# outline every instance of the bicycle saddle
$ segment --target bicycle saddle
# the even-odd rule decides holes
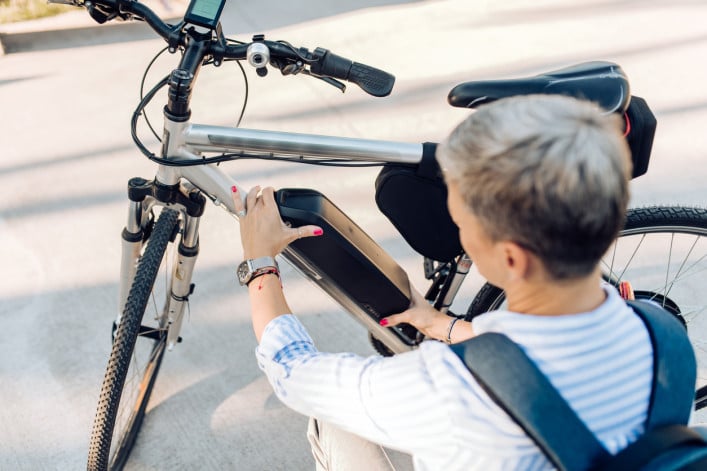
[[[465,82],[453,88],[448,95],[448,102],[455,107],[473,108],[502,98],[519,95],[538,94],[562,94],[595,102],[609,112],[625,112],[630,100],[630,90],[627,77],[619,65],[610,62],[594,61],[576,65],[532,77],[502,80],[490,80]]]

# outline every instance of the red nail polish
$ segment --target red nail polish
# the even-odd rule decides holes
[[[316,229],[313,231],[313,235],[315,236],[319,236],[323,234],[323,230],[321,229]]]
[[[231,191],[234,193],[238,192],[237,191],[237,187],[235,185],[231,187]]]
[[[389,322],[388,319],[384,319],[386,318],[379,320],[379,324],[382,326],[387,326]]]

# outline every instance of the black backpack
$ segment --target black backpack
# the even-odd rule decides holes
[[[635,442],[612,457],[521,348],[503,334],[486,333],[451,347],[489,395],[533,440],[557,469],[572,471],[590,470],[621,471],[637,470],[688,471],[707,470],[707,428],[687,426],[695,395],[696,367],[695,355],[684,327],[677,318],[651,302],[635,301],[628,303],[645,323],[652,341],[654,356],[653,388],[650,400],[645,433]]]

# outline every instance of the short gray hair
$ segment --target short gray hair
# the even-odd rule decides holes
[[[531,95],[500,100],[482,107],[462,122],[438,148],[437,157],[446,179],[455,181],[468,208],[481,222],[489,236],[494,240],[511,240],[532,251],[542,260],[549,275],[556,279],[566,279],[587,275],[592,271],[623,225],[629,196],[628,185],[631,169],[630,152],[623,136],[620,118],[615,115],[608,115],[595,104],[559,95]]]

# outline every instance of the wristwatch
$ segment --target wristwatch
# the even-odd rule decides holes
[[[255,278],[266,273],[275,273],[279,275],[279,268],[275,258],[268,256],[252,259],[247,259],[240,263],[237,269],[237,275],[240,285],[246,285]]]

